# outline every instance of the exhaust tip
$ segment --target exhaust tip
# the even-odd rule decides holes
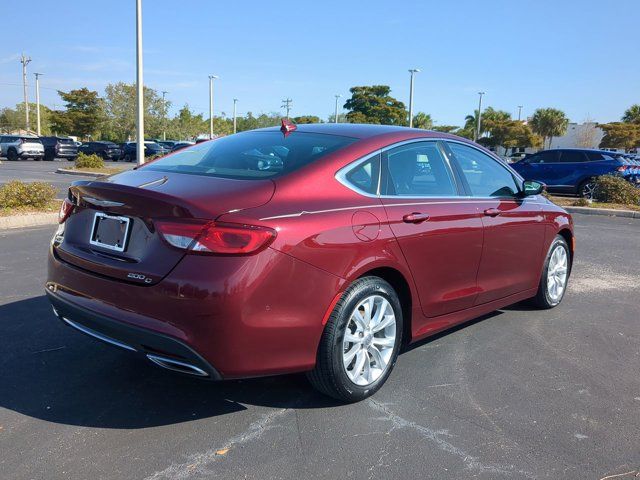
[[[182,373],[203,377],[208,377],[209,375],[206,371],[194,365],[173,359],[153,354],[146,354],[147,358],[154,363],[163,368]]]

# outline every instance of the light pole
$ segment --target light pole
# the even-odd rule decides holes
[[[43,75],[42,73],[34,73],[36,81],[36,107],[37,129],[37,135],[40,136],[41,134],[41,127],[40,106],[40,94],[39,81],[39,77]]]
[[[477,125],[477,131],[475,137],[475,141],[477,141],[480,137],[481,128],[482,106],[482,98],[485,93],[486,92],[478,92],[479,96],[478,118]]]
[[[335,96],[335,112],[334,123],[338,123],[338,106],[339,98],[343,97],[341,96],[343,95],[337,94]]]
[[[209,75],[209,105],[210,123],[210,127],[209,138],[212,139],[213,137],[213,87],[214,79],[220,78],[215,75]]]
[[[136,160],[138,165],[143,165],[145,161],[144,126],[144,94],[143,71],[143,56],[142,33],[142,0],[136,0],[136,91],[137,97],[136,126]]]
[[[162,124],[163,128],[163,140],[167,141],[166,140],[166,115],[167,111],[165,97],[168,92],[166,91],[162,91],[163,113],[163,120]]]
[[[235,98],[233,100],[233,132],[234,134],[237,133],[237,104],[238,100],[239,99]]]
[[[523,106],[521,105],[519,105],[518,108],[518,121],[522,120],[521,119],[521,114]]]
[[[418,69],[409,69],[410,75],[410,88],[409,111],[409,127],[412,128],[413,124],[413,103],[414,81],[414,74],[420,72],[420,70]]]
[[[30,129],[29,112],[28,96],[27,81],[27,64],[31,62],[31,57],[26,57],[23,52],[20,61],[22,63],[23,83],[23,91],[25,110],[25,127],[27,131]]]

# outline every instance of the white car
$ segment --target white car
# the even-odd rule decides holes
[[[5,157],[10,161],[15,161],[21,159],[31,158],[35,160],[42,160],[44,157],[44,147],[39,137],[20,135],[4,135],[0,137],[0,156]]]

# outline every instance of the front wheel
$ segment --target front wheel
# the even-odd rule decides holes
[[[322,336],[318,352],[316,366],[307,376],[314,387],[325,394],[345,402],[353,402],[362,400],[372,395],[385,383],[395,364],[402,339],[403,325],[402,310],[398,296],[390,284],[378,277],[370,276],[356,280],[344,293],[330,316]]]
[[[7,155],[7,159],[10,161],[16,161],[18,160],[18,156],[16,150],[12,149],[9,149]]]
[[[548,309],[557,306],[562,300],[565,295],[571,267],[569,248],[566,241],[561,235],[557,235],[551,245],[546,258],[537,294],[532,300],[534,305],[542,309]]]
[[[591,200],[594,199],[596,187],[596,183],[594,179],[584,180],[579,186],[578,189],[578,196],[582,198],[586,198]]]

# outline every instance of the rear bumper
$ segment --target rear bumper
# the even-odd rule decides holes
[[[185,358],[209,373],[211,378],[243,378],[306,371],[314,368],[317,350],[324,326],[322,322],[327,309],[343,282],[340,278],[270,248],[253,256],[224,257],[188,255],[180,261],[167,277],[156,284],[146,286],[108,278],[76,267],[59,258],[51,246],[48,265],[47,293],[59,315],[112,339],[132,347],[139,353],[164,355],[173,359]]]
[[[49,286],[45,291],[53,307],[54,313],[65,324],[90,336],[112,345],[141,355],[161,366],[168,369],[213,380],[221,380],[220,374],[205,360],[198,353],[182,342],[174,338],[146,329],[124,323],[79,306],[64,298],[64,294],[56,291],[55,287]]]

